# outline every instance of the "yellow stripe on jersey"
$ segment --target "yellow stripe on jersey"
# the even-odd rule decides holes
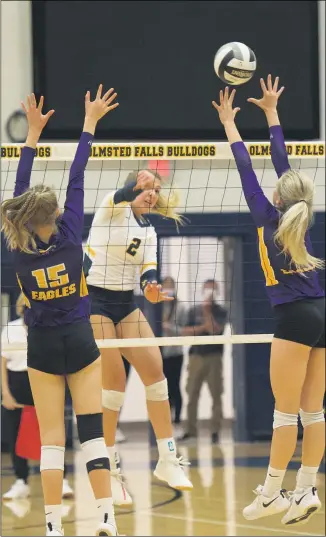
[[[24,301],[26,307],[31,308],[31,305],[29,300],[26,296],[23,291],[21,282],[17,273],[16,274],[17,279]]]
[[[276,280],[274,271],[272,267],[268,255],[268,251],[264,239],[264,226],[257,229],[258,233],[259,243],[259,251],[261,264],[265,277],[266,282],[266,286],[270,286],[277,285],[279,282]]]
[[[109,206],[110,208],[119,207],[126,207],[130,204],[127,202],[123,202],[125,201],[118,203],[120,204],[115,205],[113,200],[115,192],[111,198],[110,196],[109,202]]]
[[[150,267],[154,269],[158,268],[157,267],[157,263],[155,262],[149,262],[151,263],[147,263],[143,265],[142,265],[140,273],[142,274],[148,270],[149,268]]]
[[[84,273],[83,269],[82,271],[80,285],[80,297],[84,297],[88,295],[88,290]]]
[[[95,258],[96,254],[95,250],[88,245],[86,245],[86,249],[88,253],[89,253],[91,257]]]

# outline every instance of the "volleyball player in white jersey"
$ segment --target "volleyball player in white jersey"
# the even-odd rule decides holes
[[[155,229],[149,225],[143,225],[145,214],[156,213],[180,223],[181,217],[175,212],[176,196],[171,194],[168,200],[161,192],[161,180],[158,174],[144,170],[129,174],[124,187],[107,195],[95,215],[90,232],[86,248],[86,260],[89,264],[87,282],[91,299],[91,321],[96,339],[124,338],[153,338],[154,335],[146,319],[134,301],[133,292],[135,288],[139,270],[142,290],[146,299],[153,303],[174,299],[164,294],[157,282],[157,241]],[[172,426],[167,384],[163,371],[163,364],[159,347],[143,347],[141,348],[102,349],[102,360],[104,424],[104,433],[110,461],[113,499],[116,505],[125,506],[131,504],[132,500],[122,483],[120,474],[119,459],[115,447],[115,434],[119,412],[124,400],[126,379],[125,370],[119,350],[136,370],[145,386],[148,413],[157,439],[159,458],[154,474],[159,479],[168,483],[171,487],[182,490],[192,490],[192,485],[184,471],[183,466],[189,463],[181,458],[177,458]]]

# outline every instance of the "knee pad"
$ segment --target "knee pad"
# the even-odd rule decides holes
[[[102,392],[102,406],[107,409],[113,411],[119,412],[124,402],[125,394],[125,392],[123,392],[108,390],[103,389]]]
[[[280,427],[287,426],[297,426],[298,422],[298,415],[296,414],[289,414],[281,412],[274,410],[274,414],[273,427],[274,430]]]
[[[325,421],[325,417],[324,412],[323,410],[318,411],[320,412],[310,413],[306,412],[301,409],[299,411],[301,423],[303,427],[304,428],[308,426],[319,422],[323,422]]]
[[[107,450],[104,439],[103,437],[93,439],[81,444],[81,446],[84,456],[88,473],[94,470],[98,470],[103,469],[110,470],[110,464]]]
[[[145,390],[146,392],[146,399],[149,401],[164,401],[169,399],[168,390],[168,386],[166,378],[165,379],[154,384],[149,386],[146,386]]]
[[[102,413],[98,413],[94,414],[77,415],[77,427],[81,446],[85,459],[87,470],[89,472],[100,469],[110,469],[108,454],[103,435]]]
[[[91,440],[99,438],[103,438],[103,413],[98,413],[94,414],[76,415],[78,434],[81,445]]]
[[[64,464],[65,448],[60,446],[41,446],[41,450],[40,471],[49,470],[60,470],[64,471]]]

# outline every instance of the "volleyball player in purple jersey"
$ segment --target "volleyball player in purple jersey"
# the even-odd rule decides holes
[[[109,461],[103,436],[102,419],[100,353],[95,342],[89,318],[90,308],[87,288],[83,271],[82,235],[84,214],[84,172],[88,161],[97,123],[103,116],[118,106],[118,103],[112,104],[116,97],[113,88],[102,96],[102,85],[100,85],[95,100],[91,102],[89,91],[85,97],[85,118],[83,130],[70,171],[64,213],[60,215],[56,193],[50,188],[41,184],[30,188],[30,180],[35,150],[43,129],[54,110],[42,115],[43,96],[37,106],[34,94],[28,98],[27,108],[22,104],[28,120],[29,130],[25,146],[22,150],[16,178],[14,198],[2,203],[2,215],[3,229],[9,248],[13,253],[15,270],[26,304],[25,322],[28,327],[28,343],[27,356],[28,372],[40,428],[42,446],[40,467],[45,505],[46,527],[47,535],[56,536],[63,535],[61,520],[61,505],[65,444],[64,413],[65,391],[65,376],[69,386],[77,419],[78,432],[97,506],[98,524],[96,535],[117,535],[110,484]]]
[[[258,231],[260,259],[266,280],[266,289],[274,310],[276,325],[271,351],[270,374],[275,406],[270,461],[264,486],[258,486],[255,492],[258,497],[242,511],[245,518],[251,520],[286,511],[281,523],[288,525],[304,524],[321,506],[316,487],[316,476],[324,453],[325,433],[325,422],[323,410],[323,399],[325,391],[325,301],[316,270],[324,267],[324,262],[313,256],[309,232],[313,214],[313,182],[300,171],[291,170],[277,111],[277,102],[284,88],[278,89],[278,77],[273,84],[269,74],[266,85],[261,78],[262,99],[247,99],[265,111],[270,133],[272,162],[279,178],[271,204],[263,193],[251,164],[251,160],[235,124],[235,116],[240,108],[233,108],[234,90],[229,97],[228,87],[220,95],[220,105],[213,102],[227,135],[241,179],[244,194]],[[296,487],[289,500],[282,489],[282,483],[288,464],[294,453],[297,441],[298,412],[304,429],[302,456],[302,464],[297,476]]]

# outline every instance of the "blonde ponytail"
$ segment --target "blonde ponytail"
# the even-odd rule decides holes
[[[43,185],[39,185],[27,190],[21,195],[9,200],[4,201],[1,206],[2,230],[5,236],[9,250],[14,250],[18,249],[29,254],[35,253],[36,245],[34,237],[34,232],[37,227],[48,225],[55,225],[56,213],[58,206],[56,195],[52,189]]]
[[[305,242],[306,233],[312,222],[313,216],[313,194],[314,190],[313,183],[310,178],[298,171],[292,170],[288,170],[280,179],[277,185],[276,190],[280,198],[281,204],[283,211],[277,230],[274,236],[275,241],[281,248],[283,253],[288,256],[298,271],[306,271],[324,268],[324,261],[312,256],[307,250]]]

